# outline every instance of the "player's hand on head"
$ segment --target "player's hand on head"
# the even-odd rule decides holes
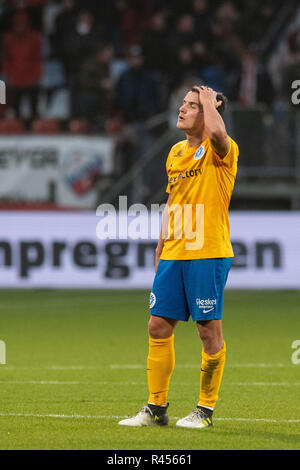
[[[213,89],[209,87],[203,86],[197,87],[193,87],[198,90],[199,94],[199,103],[203,105],[205,102],[209,102],[209,101],[213,102],[214,106],[217,108],[222,105],[222,101],[218,101],[217,98],[217,92],[213,90]]]

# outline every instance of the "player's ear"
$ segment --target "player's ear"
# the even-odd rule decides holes
[[[228,101],[227,97],[223,94],[221,93],[217,93],[216,99],[217,101],[217,109],[220,115],[222,115],[225,111],[227,107]]]

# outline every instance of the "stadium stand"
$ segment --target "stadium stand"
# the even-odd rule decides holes
[[[84,119],[71,119],[68,123],[68,130],[70,134],[87,134],[88,132],[88,124],[86,120]]]
[[[119,2],[75,1],[71,0],[27,2],[5,1],[1,17],[2,63],[2,74],[10,90],[8,104],[16,114],[20,114],[20,101],[25,93],[31,99],[31,119],[36,117],[39,101],[46,94],[48,101],[56,91],[66,87],[70,91],[71,102],[68,118],[94,118],[101,132],[105,118],[120,112],[127,117],[126,105],[130,103],[132,63],[135,71],[143,72],[141,80],[149,91],[147,104],[152,103],[148,111],[150,115],[167,109],[170,95],[188,75],[224,91],[229,99],[246,105],[261,102],[270,105],[275,97],[272,91],[272,81],[263,60],[268,46],[266,39],[282,13],[283,2],[276,0],[261,3],[257,0],[251,2],[230,0],[218,1],[197,0],[181,1],[130,0]],[[22,51],[17,47],[18,39],[22,39]],[[282,20],[280,28],[286,24]],[[18,54],[18,61],[13,55]]]
[[[2,2],[0,17],[1,63],[1,76],[7,86],[7,105],[1,112],[2,123],[8,119],[7,129],[12,127],[12,118],[23,119],[27,133],[83,133],[109,135],[116,139],[115,177],[119,188],[132,185],[136,178],[129,168],[143,162],[146,179],[139,189],[130,190],[143,200],[149,201],[149,169],[166,150],[173,113],[180,102],[185,83],[204,83],[225,93],[231,104],[227,125],[229,130],[241,143],[242,160],[239,181],[245,181],[245,194],[249,194],[247,183],[259,182],[261,190],[255,189],[258,200],[254,207],[259,206],[259,199],[265,198],[266,184],[279,180],[286,182],[299,174],[298,140],[296,136],[299,119],[291,105],[289,83],[292,76],[299,72],[299,50],[300,10],[297,0],[284,1],[280,0],[175,0],[144,0],[100,1],[94,0],[7,0]],[[300,195],[293,190],[287,201],[282,201],[282,208],[300,207]],[[161,200],[164,182],[157,177],[153,200]],[[144,143],[150,148],[156,149],[148,161]],[[253,127],[255,137],[245,130]],[[237,186],[233,204],[241,186]],[[17,47],[18,41],[22,42],[22,48]],[[156,145],[158,137],[161,145]]]
[[[60,133],[60,125],[59,121],[55,120],[47,119],[37,119],[32,122],[32,132],[35,134],[56,134]]]
[[[3,135],[18,134],[22,134],[25,132],[25,128],[23,120],[19,119],[7,119],[3,120],[0,120],[0,134]]]

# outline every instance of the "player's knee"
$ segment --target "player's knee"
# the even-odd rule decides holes
[[[221,349],[222,349],[224,341],[223,338],[222,331],[218,328],[207,328],[206,326],[202,326],[199,322],[197,325],[200,338],[203,344],[204,350],[205,351],[210,354],[213,354],[217,352]]]
[[[206,343],[211,343],[214,338],[214,336],[213,332],[206,329],[200,328],[198,327],[199,334],[200,338],[204,345]]]
[[[162,317],[155,316],[151,316],[148,326],[148,332],[150,337],[156,339],[168,338],[172,335],[174,330],[175,324],[174,325]]]
[[[164,323],[160,318],[153,316],[151,316],[148,326],[148,332],[150,337],[156,339],[164,338],[165,336],[165,327]]]

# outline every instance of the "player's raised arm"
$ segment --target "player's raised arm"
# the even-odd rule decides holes
[[[230,144],[226,129],[225,124],[218,110],[223,104],[222,100],[217,100],[218,93],[207,87],[194,87],[193,89],[197,90],[199,94],[199,102],[203,109],[205,133],[210,140],[212,147],[220,157],[224,157],[229,151]]]

